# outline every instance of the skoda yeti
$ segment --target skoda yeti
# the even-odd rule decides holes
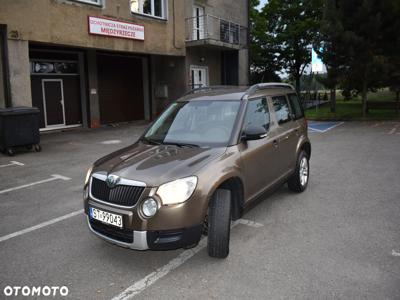
[[[210,87],[193,90],[169,106],[149,127],[136,143],[99,159],[87,172],[84,187],[84,206],[90,231],[105,240],[123,247],[140,250],[162,250],[193,247],[198,243],[202,235],[206,235],[209,256],[223,258],[229,254],[230,221],[239,219],[246,207],[267,192],[286,182],[290,190],[302,193],[308,185],[311,147],[307,132],[307,124],[301,104],[292,86],[278,83],[263,83],[248,88],[238,87]]]

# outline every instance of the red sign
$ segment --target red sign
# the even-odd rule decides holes
[[[89,16],[88,19],[89,29],[89,33],[91,34],[123,38],[138,40],[144,40],[144,26],[135,24],[133,23],[118,21],[110,19]]]

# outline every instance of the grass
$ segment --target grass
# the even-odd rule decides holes
[[[395,113],[395,110],[373,109],[370,110],[366,118],[362,118],[362,105],[360,97],[354,98],[350,100],[344,100],[340,92],[337,93],[336,113],[331,112],[329,103],[316,108],[311,108],[305,111],[306,117],[311,120],[329,121],[334,120],[350,121],[353,120],[400,120],[400,114]],[[395,101],[395,93],[385,89],[377,92],[368,94],[368,101]]]

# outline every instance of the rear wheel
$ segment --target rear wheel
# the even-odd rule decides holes
[[[210,203],[208,215],[208,252],[209,256],[219,258],[226,258],[229,253],[230,230],[231,214],[231,191],[228,190],[218,189],[214,194],[213,198]]]
[[[309,158],[306,152],[305,151],[301,151],[299,155],[297,160],[296,169],[293,175],[289,178],[288,182],[288,186],[290,190],[297,192],[303,192],[307,187],[309,179]]]

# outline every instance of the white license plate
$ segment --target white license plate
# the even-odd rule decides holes
[[[91,218],[99,221],[103,223],[115,226],[121,228],[123,227],[122,216],[120,215],[115,214],[91,207],[89,207],[90,217]]]

